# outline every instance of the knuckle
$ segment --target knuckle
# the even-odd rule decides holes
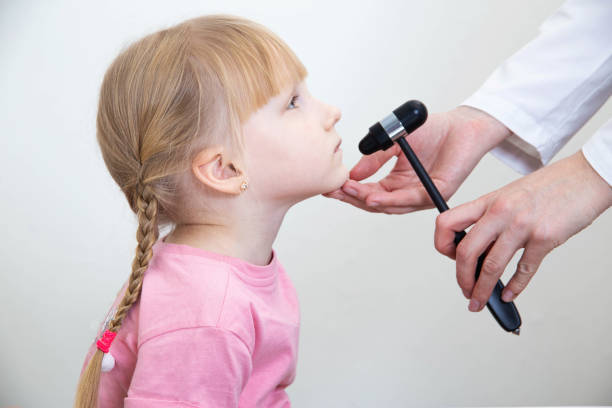
[[[438,215],[435,220],[435,227],[436,231],[437,231],[443,228],[445,225],[443,218],[444,213],[442,213]]]
[[[535,230],[532,235],[531,239],[535,244],[546,247],[553,247],[554,239],[553,235],[549,229],[541,226]]]
[[[436,230],[446,230],[450,228],[449,220],[447,214],[448,213],[442,213],[437,216],[436,221]]]
[[[437,251],[445,255],[448,251],[448,245],[445,245],[441,237],[436,233],[434,237],[434,246]]]
[[[513,220],[512,225],[515,230],[520,231],[524,230],[529,227],[531,219],[531,217],[528,213],[524,212],[521,212],[515,216]]]
[[[513,205],[511,201],[505,198],[499,198],[492,204],[489,211],[495,216],[499,216],[504,215],[512,211]]]
[[[488,257],[484,260],[481,272],[483,275],[490,276],[496,276],[499,272],[501,269],[501,263],[498,259],[490,257]]]
[[[526,263],[520,263],[517,265],[517,269],[515,274],[516,278],[517,281],[522,284],[527,282],[530,278],[535,272],[535,268],[531,265]]]
[[[469,260],[471,255],[470,256],[471,252],[465,245],[461,245],[461,242],[457,248],[456,253],[457,263],[464,263]]]
[[[527,264],[518,263],[517,268],[512,280],[513,281],[512,286],[513,292],[517,295],[523,291],[526,287],[529,282],[535,271],[534,271],[533,267]]]

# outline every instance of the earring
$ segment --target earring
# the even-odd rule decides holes
[[[240,187],[241,191],[242,192],[246,191],[246,190],[248,187],[248,185],[246,181],[243,181]]]

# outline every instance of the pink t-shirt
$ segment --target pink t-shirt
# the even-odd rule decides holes
[[[159,239],[153,248],[153,256],[144,275],[141,297],[131,308],[109,350],[117,362],[111,371],[101,373],[99,389],[99,408],[118,407],[291,407],[285,388],[295,379],[299,330],[299,308],[295,289],[273,251],[271,263],[263,267],[238,259],[184,245],[167,243]],[[95,340],[87,353],[83,370],[96,348]],[[126,287],[126,281],[111,309],[119,303]]]

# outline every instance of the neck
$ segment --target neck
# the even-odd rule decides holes
[[[170,234],[166,237],[165,242],[178,244],[182,244],[241,259],[252,264],[263,266],[268,265],[271,260],[273,244],[276,238],[284,217],[289,207],[285,208],[258,208],[231,218],[212,223],[205,223],[193,222],[177,224]]]

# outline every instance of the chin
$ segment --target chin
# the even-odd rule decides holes
[[[305,189],[295,193],[296,202],[298,202],[308,198],[334,191],[340,188],[349,178],[350,171],[343,165],[326,174],[322,174],[310,181],[315,182]],[[321,181],[324,183],[316,183],[315,181]]]
[[[344,185],[344,184],[349,178],[350,171],[342,164],[342,167],[335,172],[332,177],[329,178],[330,184],[326,187],[326,191],[321,193],[326,193],[334,191],[338,189]]]

